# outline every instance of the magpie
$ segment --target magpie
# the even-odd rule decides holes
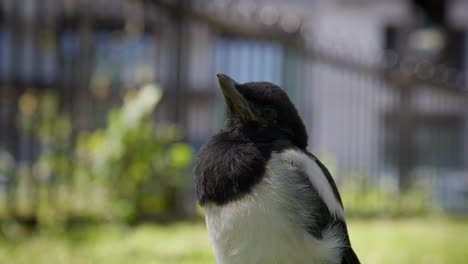
[[[224,74],[216,74],[228,109],[224,126],[219,133],[210,138],[199,152],[194,169],[197,198],[204,211],[208,234],[217,264],[332,264],[355,264],[359,261],[350,244],[342,202],[336,186],[328,170],[316,157],[306,150],[308,137],[305,127],[295,107],[285,92],[277,85],[267,82],[251,82],[240,84]]]

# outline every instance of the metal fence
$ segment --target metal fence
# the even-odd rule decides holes
[[[148,82],[156,82],[164,88],[165,97],[153,117],[160,122],[176,122],[185,128],[187,141],[197,148],[222,124],[224,109],[214,78],[215,72],[225,72],[242,82],[266,80],[280,84],[297,105],[310,133],[310,147],[328,166],[341,185],[351,181],[368,186],[384,186],[389,189],[407,186],[421,179],[436,180],[437,190],[451,199],[462,201],[459,197],[449,197],[468,177],[468,99],[466,83],[458,71],[433,63],[405,56],[395,51],[389,52],[384,49],[370,58],[352,51],[353,47],[319,42],[304,31],[301,17],[266,10],[261,5],[237,6],[232,2],[218,1],[40,1],[1,1],[0,34],[0,160],[0,190],[6,202],[17,199],[15,175],[23,173],[32,179],[38,177],[29,168],[47,146],[40,142],[35,134],[24,128],[30,122],[24,117],[36,111],[34,99],[48,91],[57,95],[57,112],[72,116],[71,136],[76,137],[79,132],[105,126],[107,113],[111,107],[119,104],[127,92]],[[31,192],[36,187],[32,184],[22,191]]]

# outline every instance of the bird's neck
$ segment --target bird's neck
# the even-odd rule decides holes
[[[230,136],[224,133],[220,133],[209,140],[209,142],[201,149],[195,166],[196,184],[197,194],[199,201],[202,205],[206,202],[213,202],[219,205],[224,204],[238,199],[250,192],[251,188],[263,178],[265,171],[266,164],[272,152],[287,148],[292,146],[288,141],[266,142],[258,142],[242,138],[238,138]]]
[[[261,127],[257,125],[250,125],[246,126],[230,127],[223,129],[223,131],[217,135],[220,140],[228,142],[232,142],[237,143],[241,142],[244,143],[252,143],[257,145],[261,148],[263,145],[268,144],[273,145],[277,142],[282,142],[289,141],[288,134],[279,128],[275,127]]]

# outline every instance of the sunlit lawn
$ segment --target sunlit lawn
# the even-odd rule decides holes
[[[67,264],[110,263],[126,263],[130,264],[149,263],[169,263],[206,264],[214,263],[203,224],[180,223],[167,226],[155,225],[144,225],[134,228],[130,228],[114,225],[108,225],[97,227],[80,228],[66,234],[58,232],[53,233],[47,232],[12,240],[0,240],[0,263],[48,264],[63,263]],[[468,220],[460,220],[432,217],[428,218],[389,220],[349,220],[349,227],[354,247],[363,263],[386,263],[390,264],[401,263],[420,263],[431,264],[448,263],[452,264],[463,263],[468,263]]]

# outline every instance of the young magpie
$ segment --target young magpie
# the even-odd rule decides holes
[[[213,136],[199,152],[195,167],[197,199],[204,209],[207,228],[215,258],[218,264],[287,264],[324,264],[328,263],[351,264],[360,263],[351,246],[347,231],[342,203],[336,186],[329,172],[317,158],[306,150],[308,137],[305,127],[294,106],[286,94],[280,87],[268,82],[252,82],[239,84],[224,74],[216,74],[228,108],[228,112],[224,127],[219,133]]]

